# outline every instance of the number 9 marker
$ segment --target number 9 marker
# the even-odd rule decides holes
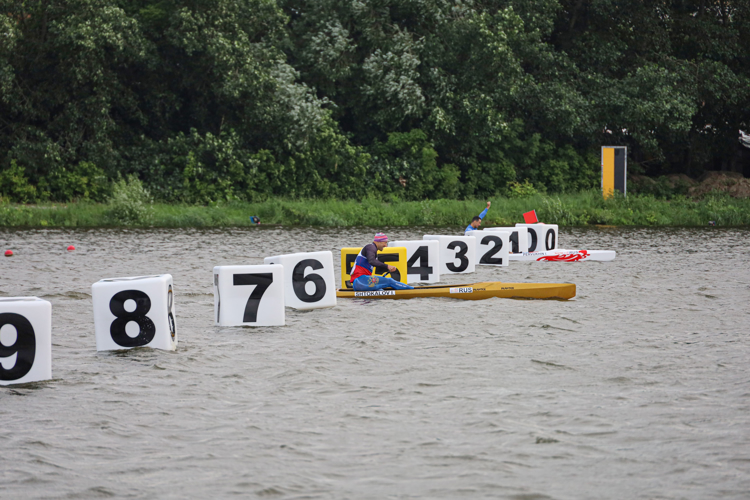
[[[51,303],[36,297],[20,297],[18,298],[0,298],[0,385],[20,384],[51,379]]]

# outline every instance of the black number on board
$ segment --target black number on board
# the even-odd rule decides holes
[[[518,231],[512,231],[509,237],[509,241],[511,245],[511,252],[514,253],[519,253],[519,246],[518,237],[519,239]]]
[[[150,297],[144,292],[139,290],[125,290],[117,293],[111,298],[109,306],[112,313],[116,318],[112,323],[110,327],[111,336],[115,343],[123,347],[132,347],[145,346],[153,340],[156,332],[156,328],[153,322],[146,314],[150,311],[151,305]],[[139,333],[134,337],[130,337],[126,332],[126,325],[131,322],[135,322],[139,327]],[[131,312],[126,311],[124,304],[129,300],[134,301],[136,305],[135,309]]]
[[[5,346],[0,340],[0,358],[6,358],[17,354],[15,365],[11,369],[4,369],[0,363],[0,380],[9,381],[18,380],[27,374],[31,369],[33,365],[35,357],[36,343],[35,333],[33,327],[26,317],[15,313],[0,313],[0,328],[6,325],[10,325],[14,327],[16,331],[16,337],[15,342],[11,345]]]
[[[460,260],[460,264],[457,266],[452,262],[447,263],[446,266],[450,271],[455,272],[462,272],[468,268],[469,261],[466,255],[468,251],[468,246],[465,242],[461,241],[454,241],[447,245],[448,249],[452,250],[457,248],[458,250],[455,255],[454,261],[456,258]]]
[[[378,254],[378,260],[386,264],[390,262],[398,262],[399,259],[399,255],[394,253],[387,253],[385,254]],[[400,271],[397,270],[390,274],[392,278],[397,281],[401,281]]]
[[[528,234],[530,239],[528,251],[530,252],[534,252],[535,251],[537,246],[538,240],[537,234],[535,229],[529,228],[528,230]]]
[[[429,266],[428,253],[428,246],[420,246],[407,262],[407,275],[412,274],[420,274],[420,280],[429,280],[429,275],[433,273],[433,268]],[[414,266],[419,259],[419,266]]]
[[[345,265],[346,263],[346,273],[347,275],[351,275],[352,269],[353,271],[354,264],[356,260],[357,254],[347,254],[345,258],[346,260]]]
[[[261,299],[266,290],[273,282],[273,273],[256,273],[252,274],[233,274],[233,285],[237,286],[256,285],[255,289],[251,293],[247,301],[243,316],[243,322],[248,323],[253,323],[257,321],[257,313]]]
[[[492,257],[495,255],[502,249],[503,245],[501,237],[488,235],[482,238],[481,243],[483,246],[494,242],[494,245],[486,251],[478,263],[482,264],[501,265],[502,266],[503,262],[502,258],[496,258]]]
[[[552,250],[555,248],[556,244],[556,237],[554,229],[550,228],[547,232],[545,238],[545,242],[546,250]]]
[[[313,259],[306,259],[299,262],[295,267],[292,274],[292,283],[295,294],[301,301],[308,303],[316,302],[322,299],[325,295],[327,289],[325,279],[318,274],[311,273],[306,276],[304,274],[305,270],[310,267],[314,270],[322,269],[324,266],[320,261]],[[309,281],[315,284],[315,292],[312,294],[307,294],[306,285]]]
[[[169,285],[168,292],[168,321],[170,330],[170,334],[173,340],[175,339],[176,335],[176,330],[174,318],[172,311],[173,299],[173,294],[172,285]]]

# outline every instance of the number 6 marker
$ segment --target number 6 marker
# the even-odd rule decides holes
[[[332,251],[321,251],[317,252],[299,253],[268,257],[263,260],[266,265],[279,264],[284,267],[284,293],[285,305],[299,310],[307,310],[321,308],[332,307],[336,305],[335,280]]]

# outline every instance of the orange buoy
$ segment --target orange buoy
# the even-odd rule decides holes
[[[6,250],[4,254],[7,257],[13,256],[13,251],[11,250]]]
[[[75,247],[72,245],[68,246],[67,249],[68,251],[72,251],[75,250]]]

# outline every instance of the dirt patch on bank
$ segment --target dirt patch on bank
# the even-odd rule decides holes
[[[713,191],[724,192],[735,198],[750,198],[750,179],[745,178],[741,173],[733,172],[722,172],[712,171],[706,173],[699,179],[697,184],[689,188],[688,194],[692,197],[699,198]]]
[[[649,177],[641,175],[628,175],[628,190],[632,189],[634,193],[655,195],[658,199],[662,197],[670,198],[674,196],[681,195],[696,199],[702,198],[707,194],[713,192],[722,192],[736,198],[750,198],[750,178],[745,178],[741,173],[735,172],[710,171],[706,173],[697,180],[691,178],[684,174],[673,174],[657,177]]]
[[[669,186],[673,188],[677,187],[681,185],[688,186],[692,187],[700,183],[685,174],[670,174],[665,177]]]

